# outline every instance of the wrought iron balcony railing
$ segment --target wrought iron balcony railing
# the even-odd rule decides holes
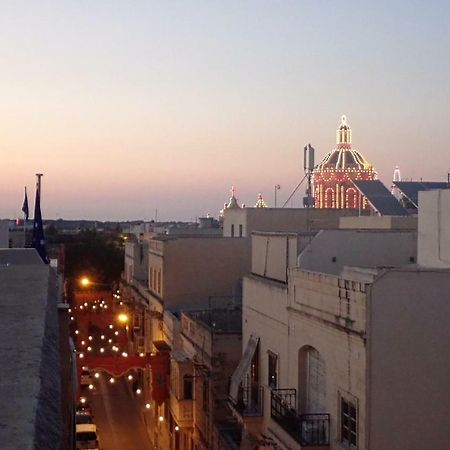
[[[293,438],[303,446],[325,446],[329,445],[329,425],[330,419],[329,414],[298,414],[296,410],[296,389],[276,389],[271,391],[271,418],[279,425]]]
[[[235,410],[243,417],[258,417],[263,416],[263,407],[264,391],[262,386],[253,386],[245,387],[239,386],[238,393],[237,402],[232,401],[232,405]]]

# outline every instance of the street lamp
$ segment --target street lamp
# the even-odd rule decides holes
[[[90,282],[89,278],[88,278],[85,276],[80,279],[80,284],[84,287],[85,287],[89,286],[91,282]]]
[[[119,322],[123,323],[127,323],[129,319],[127,314],[122,313],[118,315],[118,318],[117,316]]]

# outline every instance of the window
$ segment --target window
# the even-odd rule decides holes
[[[158,270],[157,275],[157,291],[160,295],[161,293],[161,270]]]
[[[239,237],[242,237],[243,235],[243,225],[241,224],[239,224]]]
[[[278,376],[277,370],[278,364],[278,356],[272,352],[270,350],[268,353],[268,384],[271,389],[275,389],[277,388]]]
[[[252,358],[250,368],[250,383],[253,385],[257,385],[261,383],[261,381],[259,375],[259,340],[255,351]]]
[[[355,404],[341,397],[341,441],[351,449],[357,449],[357,410]]]
[[[154,274],[153,267],[150,267],[150,288],[154,289]]]
[[[202,392],[202,396],[203,404],[202,404],[204,412],[208,412],[209,410],[209,395],[208,388],[209,388],[207,380],[203,380]]]
[[[234,224],[231,224],[231,237],[234,237]]]
[[[186,374],[183,378],[183,393],[184,397],[182,397],[186,400],[192,400],[193,398],[193,381],[192,376]]]

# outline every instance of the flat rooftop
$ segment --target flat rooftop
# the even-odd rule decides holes
[[[59,390],[60,377],[58,353],[55,343],[57,334],[56,295],[49,295],[49,276],[51,269],[45,265],[34,250],[30,249],[0,251],[0,284],[1,288],[0,303],[0,354],[2,369],[0,380],[0,446],[3,450],[32,449],[59,449],[61,445],[61,420]],[[49,321],[49,310],[51,310],[55,320]],[[49,305],[49,298],[55,301]]]
[[[198,322],[215,332],[236,333],[242,332],[242,311],[240,307],[237,307],[233,309],[209,309],[185,312],[182,313],[193,320]]]

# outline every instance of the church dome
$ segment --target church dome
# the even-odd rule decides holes
[[[357,209],[364,209],[368,208],[367,200],[363,198],[357,191],[351,180],[371,180],[376,179],[377,174],[372,165],[364,157],[361,153],[352,148],[352,132],[345,116],[342,116],[340,125],[337,131],[337,143],[335,148],[325,155],[321,162],[316,166],[313,172],[314,192],[314,203],[316,208]]]
[[[348,170],[352,171],[367,170],[372,171],[373,169],[372,165],[366,160],[360,152],[352,148],[351,135],[351,129],[347,122],[346,116],[344,114],[341,118],[341,124],[337,132],[337,143],[336,148],[330,151],[317,166],[313,172],[319,173],[325,171],[344,171]]]

